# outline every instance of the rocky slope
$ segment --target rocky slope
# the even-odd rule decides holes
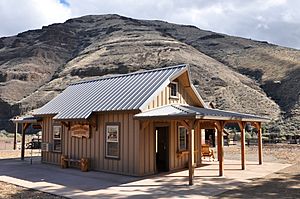
[[[193,83],[206,101],[213,101],[219,108],[270,116],[284,131],[297,131],[299,119],[299,88],[300,51],[281,47],[262,42],[239,38],[202,30],[192,26],[177,25],[159,21],[136,20],[116,15],[100,15],[98,16],[86,16],[69,20],[61,24],[54,24],[41,29],[24,32],[12,37],[0,38],[0,117],[1,121],[0,128],[8,128],[6,120],[14,115],[26,112],[41,106],[58,94],[70,83],[84,79],[96,78],[100,76],[121,73],[185,63],[190,64],[192,73]]]

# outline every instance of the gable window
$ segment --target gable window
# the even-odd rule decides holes
[[[106,127],[106,154],[105,154],[107,158],[120,158],[120,154],[119,156],[120,150],[119,128],[119,124],[107,124]]]
[[[178,151],[183,151],[187,150],[188,145],[187,140],[187,129],[185,127],[181,126],[179,126],[178,129]]]
[[[177,82],[173,82],[171,83],[170,84],[170,97],[174,98],[178,98],[178,83]]]
[[[53,127],[53,151],[56,152],[61,152],[61,132],[62,130],[61,125],[57,124],[54,124]]]

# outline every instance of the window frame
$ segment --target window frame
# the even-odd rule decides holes
[[[106,123],[105,126],[105,140],[104,138],[105,144],[105,158],[108,159],[115,159],[120,160],[120,150],[121,144],[120,139],[121,141],[120,134],[120,123]],[[118,154],[119,155],[115,156],[108,154],[109,149],[108,151],[109,144],[107,143],[118,143],[118,147],[117,152],[118,150]],[[110,140],[109,142],[108,137],[108,128],[110,127],[117,127],[117,135],[116,140]]]
[[[179,98],[178,93],[179,85],[178,87],[178,82],[171,82],[170,85],[170,98],[177,99]],[[172,85],[175,85],[176,93],[176,95],[172,95]]]
[[[188,149],[188,130],[183,126],[178,126],[177,136],[178,140],[177,144],[178,152],[180,152],[187,151]],[[185,129],[185,138],[184,136],[185,140],[185,148],[181,148],[181,141],[180,136],[181,138],[181,133],[180,129]]]
[[[61,153],[62,151],[62,125],[60,124],[53,124],[52,127],[52,136],[53,144],[52,151],[54,152]],[[56,135],[54,128],[59,128],[59,137],[56,137],[57,133]],[[57,143],[55,142],[59,142],[60,148],[60,150],[57,150],[56,147],[55,147]]]

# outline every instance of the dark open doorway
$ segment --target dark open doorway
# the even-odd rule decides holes
[[[215,147],[216,146],[215,139],[215,130],[213,129],[205,129],[205,143],[212,147]]]
[[[156,127],[155,135],[156,137],[156,168],[157,172],[164,172],[169,171],[169,128],[167,127]]]

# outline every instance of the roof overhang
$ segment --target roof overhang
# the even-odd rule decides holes
[[[187,105],[176,105],[168,105],[153,109],[140,113],[136,114],[133,118],[140,120],[175,120],[182,119],[211,120],[234,121],[257,122],[269,122],[270,120],[269,118],[253,115],[234,112],[220,110],[216,109],[212,109],[195,107]]]
[[[14,123],[37,123],[41,121],[42,119],[40,117],[30,116],[19,116],[21,117],[16,117],[9,120],[12,121]]]

